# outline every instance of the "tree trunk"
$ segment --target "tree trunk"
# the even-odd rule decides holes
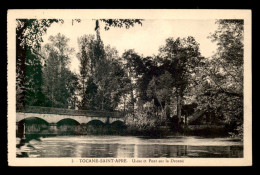
[[[85,91],[85,80],[83,77],[83,84],[82,82],[83,86],[83,90],[82,94],[83,92],[82,96],[83,98],[81,102],[81,109],[85,109],[86,103],[85,99],[86,101],[85,94],[86,96]]]
[[[169,109],[170,104],[168,100],[166,100],[165,110],[166,114],[166,118],[167,120],[170,119],[171,113],[170,107]]]
[[[162,119],[165,115],[165,111],[160,101],[158,99],[158,101],[160,105],[162,117]]]
[[[53,106],[54,97],[53,92],[53,85],[52,87],[51,90],[52,88],[51,93],[51,100],[52,98],[51,102],[52,108]]]
[[[178,93],[177,96],[177,113],[178,121],[178,125],[180,125],[181,121],[181,115],[182,101],[182,97],[180,91],[176,92]]]
[[[134,113],[134,96],[132,84],[131,85],[131,100],[132,110]]]
[[[124,114],[125,112],[125,97],[123,97],[124,99]]]
[[[25,22],[24,21],[24,26],[18,30],[16,32],[16,89],[19,89],[19,94],[17,94],[17,106],[21,106],[20,105],[24,107],[25,106],[26,96],[25,98],[26,93],[25,90],[26,72],[26,63],[25,65],[26,59],[26,46],[24,46],[24,49],[21,45],[22,39],[24,39],[25,40],[23,36],[23,32],[25,31],[27,27],[27,23]]]
[[[132,111],[134,114],[134,91],[133,93],[134,90],[132,82],[133,80],[132,81],[133,77],[133,76],[131,68],[130,69],[128,73],[130,74],[128,75],[130,78],[130,86],[131,90],[130,97],[130,103],[132,106]]]
[[[85,94],[85,88],[84,83],[85,85],[85,79],[83,79],[83,98]]]

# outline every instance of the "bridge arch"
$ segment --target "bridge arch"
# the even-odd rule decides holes
[[[35,117],[31,116],[32,117],[22,118],[21,119],[17,121],[17,123],[21,123],[25,122],[29,124],[33,122],[33,124],[44,123],[49,124],[49,122],[44,119],[43,119],[39,117]]]
[[[119,120],[117,120],[113,122],[109,125],[112,127],[119,128],[125,128],[126,126],[126,125],[123,121]]]
[[[16,128],[17,134],[22,134],[26,132],[29,133],[38,133],[46,129],[48,129],[49,125],[49,122],[41,118],[37,117],[27,117],[29,118],[24,118],[20,120],[18,120],[16,124]]]
[[[20,123],[18,122],[26,120],[29,119],[27,120],[36,119],[40,119],[46,121],[47,123],[51,123],[46,117],[46,119],[44,118],[40,115],[36,113],[17,113],[16,116],[16,123]]]
[[[106,124],[102,121],[97,119],[93,119],[95,120],[92,120],[84,124],[84,126],[83,126],[85,130],[88,134],[103,134],[106,130]]]
[[[89,125],[94,125],[95,126],[99,125],[103,126],[106,124],[102,121],[97,119],[94,119],[86,123],[87,127]]]
[[[110,124],[111,133],[118,134],[120,134],[124,132],[125,130],[126,132],[126,128],[127,128],[124,122],[120,120],[117,120],[115,121]]]
[[[59,126],[63,124],[72,125],[80,125],[80,121],[76,120],[78,119],[71,118],[67,117],[69,118],[64,118],[58,121],[57,120],[57,124],[56,122],[57,126]]]
[[[125,123],[121,120],[117,120],[113,121],[110,125],[125,125]]]
[[[77,132],[78,127],[80,124],[80,122],[74,119],[70,118],[65,118],[60,120],[54,125],[56,125],[56,129],[59,130],[57,131],[63,134],[75,134],[75,132]]]

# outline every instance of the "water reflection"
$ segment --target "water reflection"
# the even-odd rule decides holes
[[[243,147],[241,142],[226,138],[214,138],[182,137],[176,137],[160,139],[153,139],[137,137],[121,136],[57,136],[53,137],[42,137],[37,139],[25,140],[17,138],[17,157],[91,157],[89,158],[98,157],[107,157],[142,158],[177,157],[181,158],[190,157],[224,157],[228,158],[233,157],[243,157]]]

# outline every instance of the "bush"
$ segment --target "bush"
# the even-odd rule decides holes
[[[243,140],[243,124],[239,125],[233,130],[235,131],[229,132],[229,134],[231,137],[235,137],[240,139]]]
[[[137,110],[134,113],[126,115],[126,120],[125,120],[128,132],[129,132],[132,134],[138,134],[151,135],[155,133],[153,132],[157,130],[156,128],[161,125],[163,120],[158,116],[153,113],[151,109],[147,108],[149,109]]]

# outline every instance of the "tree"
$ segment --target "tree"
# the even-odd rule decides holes
[[[44,92],[47,98],[48,104],[49,105],[53,107],[60,107],[67,108],[68,106],[68,100],[73,94],[69,93],[71,92],[71,87],[70,83],[74,83],[73,81],[71,82],[71,77],[74,77],[68,68],[69,60],[69,56],[73,51],[73,49],[69,48],[67,42],[68,44],[69,39],[59,33],[58,35],[54,36],[50,36],[49,40],[52,42],[50,44],[46,44],[45,48],[47,53],[48,53],[48,58],[46,61],[43,73],[44,81]]]
[[[233,20],[217,20],[216,23],[218,24],[218,28],[210,37],[212,40],[212,42],[217,42],[218,47],[216,55],[217,56],[223,61],[224,61],[224,59],[227,64],[232,64],[236,68],[240,68],[243,64],[243,56],[244,46],[243,42],[244,38],[244,21],[242,20],[235,20],[231,19]]]
[[[159,75],[159,73],[154,61],[152,57],[148,57],[144,58],[136,53],[134,50],[128,50],[124,52],[122,57],[124,61],[124,66],[128,73],[128,75],[131,80],[131,90],[132,88],[131,97],[133,106],[136,101],[136,99],[134,99],[134,90],[136,90],[136,98],[138,98],[142,101],[146,101],[150,99],[149,98],[146,93],[149,82],[152,80],[153,76],[155,76]]]
[[[42,35],[46,33],[47,29],[54,23],[61,22],[61,23],[65,22],[61,19],[40,19],[42,20],[34,19],[17,19],[16,38],[16,94],[17,106],[24,106],[26,102],[25,100],[26,93],[26,89],[25,85],[26,77],[27,76],[25,62],[26,64],[26,54],[29,49],[31,53],[37,55],[36,59],[45,58],[39,53],[41,46],[41,42],[43,42]],[[134,26],[135,23],[142,24],[141,20],[137,19],[133,20],[134,19],[127,19],[123,20],[119,19],[103,19],[101,20],[96,20],[96,29],[99,29],[98,21],[102,21],[106,24],[105,29],[107,30],[111,27],[120,27],[124,26],[127,28]],[[72,26],[74,22],[81,22],[81,19],[72,19]]]
[[[108,86],[106,86],[109,80],[108,74],[109,70],[109,62],[106,58],[106,56],[103,42],[100,37],[98,31],[97,33],[97,38],[94,42],[94,46],[92,52],[93,53],[92,57],[91,62],[93,69],[92,68],[93,73],[92,73],[94,80],[94,81],[98,88],[97,97],[100,103],[99,104],[99,108],[100,110],[104,110],[104,107],[106,99],[107,94],[106,87]]]
[[[39,59],[39,56],[38,51],[40,47],[40,43],[42,42],[42,35],[46,32],[48,27],[53,23],[59,22],[59,21],[63,22],[62,20],[54,19],[45,19],[41,20],[31,19],[17,19],[16,38],[16,101],[17,106],[25,106],[26,102],[26,86],[25,88],[26,80],[26,75],[31,76],[26,73],[26,61],[27,53],[37,54],[37,57],[32,57],[35,59]]]
[[[171,38],[166,39],[166,45],[161,47],[159,50],[162,63],[162,68],[166,70],[171,74],[173,78],[174,86],[176,88],[177,104],[177,116],[179,120],[177,121],[181,122],[181,110],[183,103],[183,99],[185,91],[192,80],[191,77],[192,73],[194,73],[194,69],[197,67],[200,62],[202,58],[201,58],[199,50],[199,45],[195,40],[193,37],[189,36],[190,37],[184,38],[182,39],[178,38],[175,40]]]
[[[77,92],[80,88],[79,87],[79,82],[77,74],[74,73],[68,70],[64,70],[66,71],[65,74],[65,80],[64,80],[66,84],[65,83],[66,87],[66,90],[68,94],[68,99],[67,97],[68,105],[69,107],[73,109],[75,109],[78,103],[78,96]]]
[[[114,110],[117,106],[120,101],[121,96],[123,95],[123,91],[125,91],[125,84],[127,83],[127,79],[125,73],[119,60],[118,51],[110,46],[105,47],[98,33],[97,34],[97,39],[94,39],[94,36],[90,35],[86,36],[86,35],[78,39],[80,51],[77,55],[80,61],[80,84],[81,92],[80,94],[82,98],[80,108],[83,109],[106,110]]]
[[[130,87],[131,82],[125,71],[119,61],[115,59],[110,59],[110,66],[109,64],[110,70],[109,75],[110,79],[108,84],[107,85],[107,91],[109,94],[110,104],[109,102],[110,107],[108,107],[112,110],[113,110],[119,105],[121,97],[125,98],[125,95],[128,94],[131,89],[131,85]],[[125,110],[125,103],[124,105],[124,112]]]
[[[214,55],[212,59],[207,61],[204,67],[204,81],[200,89],[204,92],[202,93],[198,93],[198,100],[200,108],[205,108],[209,109],[214,113],[218,120],[224,122],[230,126],[232,132],[238,134],[242,135],[243,133],[243,111],[243,43],[243,20],[217,20],[218,28],[210,37],[212,41],[217,43],[218,47],[216,54]],[[237,128],[241,129],[237,132]]]
[[[126,29],[130,29],[129,28],[134,26],[136,23],[140,25],[142,25],[142,19],[99,19],[101,20],[96,20],[96,26],[95,30],[97,30],[99,27],[99,21],[104,22],[105,24],[105,30],[108,30],[112,27],[118,27],[120,28],[125,27]]]
[[[84,107],[81,103],[81,106],[80,107],[84,109],[88,109],[96,110],[99,104],[99,100],[97,98],[98,87],[95,83],[93,77],[89,77],[87,83],[85,94],[86,98],[86,103],[85,108]]]
[[[99,83],[97,84],[100,88],[99,94],[100,94],[102,105],[101,103],[101,107],[102,111],[104,107],[104,103],[106,94],[104,90],[105,86],[105,82],[106,84],[109,80],[109,77],[107,80],[105,77],[109,67],[106,65],[110,65],[109,64],[107,59],[100,60],[100,58],[104,57],[104,53],[106,53],[104,50],[103,44],[100,38],[100,34],[99,31],[100,27],[99,22],[100,21],[105,23],[105,30],[109,30],[112,27],[120,27],[118,28],[124,27],[127,29],[134,26],[136,23],[142,25],[141,19],[98,19],[100,20],[96,20],[96,25],[95,29],[97,33],[97,43],[95,49],[95,56],[94,65],[95,67],[95,63],[99,63],[100,66],[97,66],[97,69],[102,70],[98,73],[97,73],[95,77],[97,77]],[[133,101],[133,90],[131,94],[131,98]],[[132,102],[133,108],[134,110],[134,102]],[[105,57],[108,56],[109,58],[109,55],[105,55]]]
[[[42,91],[43,80],[42,73],[42,64],[40,59],[36,58],[37,56],[30,51],[32,50],[27,49],[26,56],[26,60],[25,65],[26,69],[25,86],[25,105],[30,106],[40,106],[44,105],[44,95]]]
[[[120,63],[118,53],[115,48],[112,48],[109,46],[104,48],[104,57],[102,61],[97,64],[97,68],[96,69],[97,71],[95,75],[96,81],[97,79],[96,83],[98,86],[98,95],[100,99],[101,105],[100,103],[101,110],[114,110],[118,105],[120,101],[120,99],[128,89],[127,85],[131,82],[130,81],[127,76],[126,73],[123,68],[122,64]]]
[[[173,88],[172,84],[173,82],[171,74],[167,71],[165,71],[165,73],[157,77],[153,77],[153,78],[149,83],[147,90],[147,93],[148,97],[151,97],[159,103],[161,110],[163,114],[163,118],[166,118],[166,107],[170,104],[170,100],[172,95]]]
[[[78,43],[80,51],[81,52],[77,53],[77,56],[80,62],[80,67],[79,65],[80,73],[79,79],[80,83],[80,95],[82,98],[80,106],[81,109],[87,108],[87,98],[88,100],[87,94],[87,90],[86,92],[87,87],[87,83],[91,83],[88,85],[92,85],[94,83],[93,80],[88,81],[89,77],[93,74],[93,67],[92,63],[94,58],[93,57],[93,48],[92,50],[94,43],[94,35],[84,35],[78,39]],[[92,92],[94,91],[89,91]]]

